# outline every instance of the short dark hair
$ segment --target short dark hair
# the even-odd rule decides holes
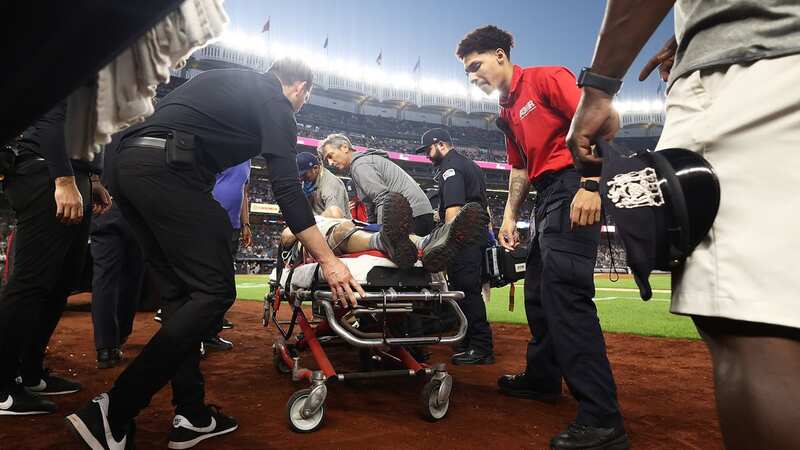
[[[308,64],[301,60],[294,58],[286,57],[274,61],[267,72],[276,75],[284,85],[291,85],[297,82],[306,82],[309,88],[313,83],[314,76],[312,70]]]
[[[476,29],[466,35],[458,45],[456,52],[457,57],[463,60],[466,56],[474,52],[482,53],[488,51],[493,51],[499,48],[503,50],[509,59],[511,55],[511,49],[514,45],[513,36],[509,33],[493,25],[488,25]]]

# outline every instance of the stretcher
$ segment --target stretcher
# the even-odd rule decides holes
[[[286,413],[292,431],[304,433],[317,430],[324,422],[327,385],[334,382],[391,377],[424,377],[428,378],[421,395],[421,413],[428,421],[437,421],[445,417],[449,409],[453,380],[444,363],[428,364],[414,358],[408,348],[441,344],[457,344],[466,336],[467,320],[457,302],[464,297],[463,292],[448,291],[443,274],[429,274],[421,266],[402,271],[380,252],[370,251],[340,257],[367,294],[355,308],[341,306],[334,298],[317,263],[305,260],[293,265],[291,256],[281,255],[285,266],[276,268],[271,275],[269,290],[264,299],[263,326],[273,324],[279,332],[272,346],[274,367],[281,373],[291,375],[293,381],[307,381],[310,387],[296,391],[287,402]],[[452,331],[422,336],[406,336],[402,331],[403,320],[411,314],[427,317],[437,317],[445,312],[456,318]],[[344,372],[337,369],[326,353],[326,348],[337,343],[359,349],[360,371]],[[317,369],[303,368],[300,355],[309,351]],[[278,312],[283,304],[291,308],[291,320],[278,320]]]

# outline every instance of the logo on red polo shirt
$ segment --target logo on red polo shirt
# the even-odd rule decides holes
[[[531,100],[530,100],[520,109],[519,113],[520,119],[522,119],[532,111],[536,108],[536,104]]]

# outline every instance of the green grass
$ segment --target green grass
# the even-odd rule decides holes
[[[595,299],[602,327],[604,331],[630,333],[639,335],[697,339],[699,337],[689,317],[674,315],[669,312],[669,292],[654,292],[652,300],[645,302],[638,297],[638,290],[633,280],[626,277],[616,282],[610,282],[607,275],[598,275],[595,280],[597,290]],[[492,299],[487,305],[487,313],[491,322],[527,324],[524,308],[523,284],[517,283],[515,295],[515,311],[508,311],[508,297],[509,287],[494,289],[492,293]],[[249,300],[262,300],[265,292],[268,278],[266,275],[236,275],[238,298]],[[650,281],[654,290],[668,291],[670,287],[670,275],[653,275]],[[626,289],[621,292],[615,289]]]

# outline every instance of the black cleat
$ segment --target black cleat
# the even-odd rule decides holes
[[[173,421],[173,427],[169,435],[168,449],[188,449],[207,439],[233,432],[238,428],[237,421],[233,418],[222,414],[219,408],[213,405],[209,405],[209,412],[211,417],[210,422],[207,426],[196,426],[187,418],[181,415],[176,415]]]
[[[430,234],[429,239],[423,248],[422,265],[428,272],[440,272],[446,270],[449,263],[465,246],[478,242],[481,237],[486,238],[488,231],[488,217],[487,213],[480,204],[473,202],[465,205],[452,222],[443,225],[437,228]]]
[[[413,223],[413,215],[411,207],[407,199],[399,193],[389,192],[382,206],[382,225],[379,235],[380,241],[389,259],[401,269],[408,269],[414,266],[418,258],[418,250],[415,244],[410,240],[409,236]]]
[[[222,327],[224,329],[230,329],[234,328],[234,324],[229,320],[227,318],[223,318]]]
[[[627,434],[622,426],[611,428],[602,428],[572,423],[567,430],[557,435],[551,439],[550,445],[552,450],[626,450],[630,448],[630,443]]]

